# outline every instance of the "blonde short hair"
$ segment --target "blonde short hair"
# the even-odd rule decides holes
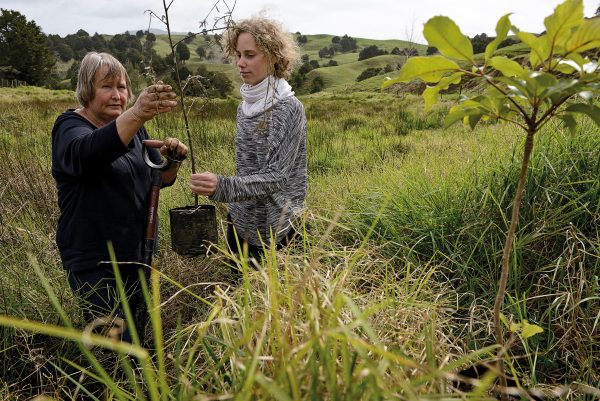
[[[225,53],[232,59],[236,59],[236,50],[238,37],[241,33],[246,32],[251,34],[260,50],[266,55],[270,65],[270,71],[275,77],[280,78],[289,79],[293,71],[300,59],[300,54],[298,46],[295,40],[290,34],[286,32],[278,22],[263,18],[249,18],[238,22],[224,33]]]
[[[131,83],[127,71],[119,61],[114,57],[107,53],[89,52],[84,57],[81,62],[78,73],[78,78],[76,91],[77,99],[80,105],[84,107],[88,106],[90,101],[93,100],[95,92],[94,82],[98,71],[105,67],[107,68],[106,76],[101,78],[119,78],[124,77],[126,82],[128,97],[128,101],[132,99]]]

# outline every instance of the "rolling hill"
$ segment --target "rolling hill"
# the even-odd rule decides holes
[[[364,38],[355,38],[357,45],[357,49],[351,52],[337,53],[331,58],[319,58],[319,50],[332,44],[332,39],[337,35],[325,34],[318,34],[314,35],[305,35],[308,41],[300,46],[300,53],[311,60],[316,60],[322,67],[312,70],[307,75],[303,86],[294,90],[308,93],[310,84],[316,77],[321,77],[324,83],[323,90],[334,91],[363,90],[372,90],[381,85],[363,85],[357,84],[356,79],[362,71],[368,68],[383,68],[389,64],[395,69],[405,61],[405,57],[398,55],[383,55],[359,61],[359,52],[365,47],[375,45],[380,49],[390,52],[395,48],[402,49],[410,47],[410,43],[402,40],[380,40]],[[213,40],[207,41],[205,37],[198,35],[188,45],[191,55],[185,64],[190,71],[196,71],[200,64],[205,65],[209,71],[219,71],[225,73],[234,85],[233,96],[239,96],[237,89],[242,82],[234,65],[225,62],[222,50]],[[167,35],[157,35],[154,47],[158,54],[164,56],[170,52]],[[205,49],[208,59],[201,59],[195,51],[200,45]],[[424,54],[427,46],[420,44],[412,44],[420,54]],[[382,81],[385,76],[371,78],[369,82]],[[338,66],[324,67],[331,60],[337,62]],[[178,35],[173,35],[174,42],[181,40],[184,36]]]

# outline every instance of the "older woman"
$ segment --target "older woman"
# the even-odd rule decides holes
[[[143,124],[159,114],[168,112],[177,105],[176,96],[171,87],[160,83],[149,87],[142,91],[131,108],[126,107],[132,98],[131,85],[127,72],[120,62],[107,53],[90,52],[81,61],[76,92],[80,107],[66,111],[57,118],[52,131],[52,173],[57,185],[60,213],[56,240],[64,267],[68,273],[69,284],[76,295],[85,301],[84,315],[86,319],[113,314],[122,316],[117,290],[109,253],[109,245],[113,248],[134,314],[139,306],[139,278],[136,264],[121,264],[121,262],[141,262],[151,182],[151,170],[143,160],[143,141],[150,138]],[[168,138],[151,144],[158,147],[163,155],[169,152],[183,158],[188,150],[178,139]],[[176,177],[180,162],[174,162],[162,174],[164,186],[172,184]],[[156,149],[149,149],[149,156],[156,163],[160,162],[160,155]],[[123,339],[130,340],[127,330]]]
[[[246,243],[252,256],[261,256],[263,244],[271,245],[271,237],[276,247],[283,247],[297,234],[292,224],[302,211],[307,188],[306,145],[306,119],[303,106],[297,98],[286,80],[290,75],[299,58],[296,42],[274,21],[262,18],[254,18],[239,22],[225,34],[226,51],[230,57],[234,58],[244,83],[241,88],[242,102],[238,108],[236,140],[236,176],[223,176],[208,172],[191,175],[190,187],[196,193],[208,196],[213,200],[230,203],[229,212],[232,223],[228,233],[228,242],[233,251],[238,250],[236,234],[241,243]]]

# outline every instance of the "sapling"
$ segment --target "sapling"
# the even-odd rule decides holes
[[[541,35],[521,31],[510,22],[510,13],[501,17],[496,26],[496,37],[486,48],[481,62],[474,56],[471,42],[450,18],[442,16],[433,17],[425,24],[423,32],[429,46],[437,48],[440,55],[410,58],[402,68],[397,78],[386,82],[383,87],[399,82],[408,82],[419,78],[429,84],[423,93],[426,110],[438,101],[440,91],[447,90],[451,84],[458,84],[466,77],[481,81],[486,89],[481,93],[463,96],[458,104],[451,108],[445,120],[445,128],[459,121],[473,128],[482,120],[504,122],[521,127],[525,134],[524,151],[516,192],[514,196],[510,224],[503,249],[499,282],[493,310],[495,339],[499,345],[504,346],[501,309],[505,295],[509,271],[509,261],[513,244],[535,136],[550,120],[561,119],[572,134],[576,131],[576,113],[585,114],[600,126],[600,109],[593,103],[593,96],[600,87],[600,77],[596,52],[600,47],[600,18],[584,18],[582,0],[566,0],[555,8],[554,13],[544,19],[546,31]],[[505,56],[497,55],[498,45],[507,38],[510,31],[530,50],[524,61],[520,62]],[[498,368],[501,373],[503,358],[498,358]],[[501,374],[501,384],[506,385]]]
[[[192,174],[196,172],[193,144],[191,138],[191,133],[188,116],[189,112],[186,103],[185,90],[187,85],[198,78],[194,76],[182,78],[180,72],[181,63],[178,57],[177,46],[189,39],[201,34],[206,35],[210,32],[219,32],[227,29],[232,23],[231,17],[236,3],[234,0],[232,5],[227,0],[216,0],[206,17],[199,24],[201,31],[196,33],[190,32],[183,38],[178,41],[174,41],[171,29],[171,24],[169,18],[169,11],[173,4],[174,0],[162,0],[164,13],[160,16],[151,10],[147,10],[152,20],[153,17],[161,21],[165,26],[167,30],[167,35],[169,43],[170,53],[176,81],[177,90],[180,96],[183,116],[191,163]],[[220,16],[215,17],[212,27],[208,27],[208,19],[213,11],[220,12],[218,7],[220,3],[225,10]],[[195,193],[195,205],[198,206],[198,195]]]

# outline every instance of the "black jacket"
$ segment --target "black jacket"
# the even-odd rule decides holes
[[[110,260],[107,245],[110,240],[114,248],[117,261],[141,261],[146,223],[151,182],[151,169],[144,163],[142,140],[149,138],[147,131],[142,127],[127,147],[120,141],[114,121],[99,129],[78,114],[70,110],[58,116],[52,131],[52,175],[56,181],[58,192],[58,202],[61,214],[58,223],[56,240],[64,267],[72,272],[95,268],[99,262]],[[160,160],[160,155],[156,149],[151,149],[150,157],[157,164]],[[109,263],[104,268],[111,268]]]

